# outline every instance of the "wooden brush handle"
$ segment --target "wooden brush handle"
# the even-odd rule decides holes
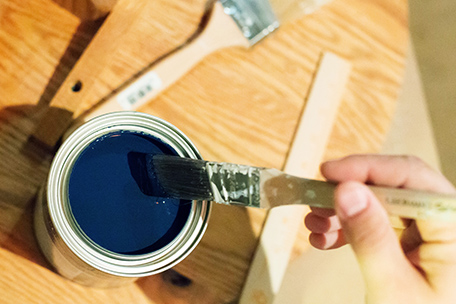
[[[109,112],[127,110],[136,110],[143,105],[155,97],[178,80],[188,72],[206,56],[216,51],[227,47],[236,46],[249,47],[249,43],[231,17],[224,13],[222,5],[217,1],[215,3],[208,23],[202,32],[196,38],[179,50],[173,53],[142,73],[142,75],[127,86],[103,102],[87,114],[83,115],[82,120],[86,121],[92,118]]]
[[[389,188],[383,187],[369,186],[390,215],[413,219],[438,220],[456,222],[456,197],[451,195],[441,194],[407,189]]]
[[[261,174],[262,185],[261,204],[265,207],[274,207],[293,204],[302,204],[314,207],[329,208],[334,208],[334,192],[336,184],[328,182],[306,179],[285,174],[275,169],[265,169]],[[452,195],[428,192],[409,189],[381,187],[377,186],[368,186],[383,205],[385,209],[390,215],[404,218],[415,219],[425,219],[456,222],[456,196]]]
[[[122,40],[120,37],[127,35],[130,29],[139,15],[147,4],[148,0],[119,0],[108,17],[65,80],[50,103],[48,110],[44,114],[33,135],[37,139],[49,147],[54,147],[57,142],[73,121],[73,119],[83,104],[85,98],[106,65],[108,65],[114,56]]]
[[[50,147],[54,146],[59,139],[69,126],[74,118],[79,118],[79,122],[84,121],[96,116],[110,112],[124,110],[135,110],[156,96],[184,75],[207,55],[220,49],[232,46],[238,46],[249,47],[249,43],[231,17],[224,13],[222,5],[217,1],[214,5],[212,13],[207,25],[198,37],[181,49],[168,56],[146,71],[130,85],[109,97],[92,111],[86,111],[82,106],[84,98],[94,84],[98,75],[113,56],[118,47],[119,35],[126,34],[128,29],[140,13],[147,0],[136,0],[129,4],[129,0],[120,0],[91,43],[68,76],[51,102],[50,109],[46,114],[35,132],[34,137]]]

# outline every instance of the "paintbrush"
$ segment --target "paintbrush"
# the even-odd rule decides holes
[[[144,68],[103,98],[91,109],[85,109],[82,102],[95,83],[95,71],[99,71],[108,58],[112,57],[121,39],[113,39],[113,37],[120,37],[127,32],[134,20],[140,17],[146,1],[140,1],[133,6],[127,0],[119,2],[91,43],[70,73],[50,103],[50,110],[46,112],[34,132],[34,137],[49,147],[53,147],[70,125],[72,118],[78,118],[78,124],[105,113],[126,110],[136,110],[172,85],[208,55],[224,48],[236,46],[250,48],[273,32],[283,24],[314,11],[331,0],[209,0],[206,12],[197,31],[184,43],[171,52],[161,57]],[[57,115],[55,109],[65,109]]]
[[[205,15],[197,32],[185,43],[159,61],[153,63],[138,73],[131,79],[116,89],[114,94],[109,95],[93,109],[86,113],[82,113],[82,120],[86,121],[92,118],[108,112],[126,110],[135,110],[155,97],[178,80],[208,55],[225,48],[232,47],[239,47],[250,48],[279,28],[283,24],[294,20],[304,15],[310,14],[332,0],[220,0],[208,2],[210,8]]]
[[[279,206],[301,204],[323,208],[334,208],[334,192],[336,184],[328,182],[303,178],[286,174],[276,169],[264,168],[228,163],[222,163],[172,156],[147,154],[142,162],[143,177],[157,180],[164,193],[170,197],[191,200],[205,200],[223,204],[262,208],[271,208]],[[413,190],[372,186],[368,186],[383,204],[389,214],[406,218],[419,219],[430,219],[452,221],[456,221],[456,196]],[[147,188],[148,180],[143,179],[141,188]]]

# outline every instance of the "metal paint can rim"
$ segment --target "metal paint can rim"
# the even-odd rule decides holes
[[[126,111],[111,113],[99,116],[89,121],[78,128],[66,139],[58,151],[52,163],[47,185],[47,204],[51,219],[58,235],[76,256],[92,267],[109,274],[125,277],[141,277],[161,272],[175,265],[182,260],[196,247],[203,235],[207,226],[211,206],[210,202],[193,202],[189,217],[182,230],[175,239],[164,247],[156,251],[139,255],[129,255],[116,253],[103,248],[91,241],[78,226],[71,212],[68,197],[68,186],[71,170],[78,157],[90,143],[107,134],[119,131],[131,131],[151,135],[159,139],[170,146],[181,156],[201,159],[199,152],[189,138],[173,125],[157,117],[143,113]]]

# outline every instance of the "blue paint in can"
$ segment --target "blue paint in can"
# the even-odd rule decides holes
[[[158,139],[149,135],[126,131],[119,131],[104,135],[93,142],[80,154],[72,169],[69,182],[69,201],[74,218],[81,229],[93,242],[106,249],[121,254],[141,254],[156,251],[170,243],[180,232],[188,219],[191,208],[191,202],[163,197],[156,180],[152,180],[151,188],[155,195],[151,196],[143,193],[132,175],[128,157],[128,153],[177,154],[175,150],[165,143]]]

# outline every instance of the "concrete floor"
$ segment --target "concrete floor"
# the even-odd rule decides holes
[[[442,171],[456,185],[456,139],[454,132],[453,120],[456,116],[456,2],[451,0],[431,1],[409,0],[410,12],[410,30],[423,86],[423,90],[426,101]]]
[[[452,123],[456,115],[456,2],[451,0],[429,1],[409,0],[410,19],[411,49],[409,56],[404,85],[393,124],[384,148],[385,153],[405,153],[419,156],[442,171],[451,182],[456,185],[456,143],[455,128]]]
[[[441,163],[438,149],[437,149],[433,125],[429,113],[429,107],[425,97],[424,89],[420,74],[413,43],[410,43],[404,77],[404,82],[399,97],[395,114],[387,137],[381,152],[385,154],[406,154],[418,156],[437,170],[441,170]]]

